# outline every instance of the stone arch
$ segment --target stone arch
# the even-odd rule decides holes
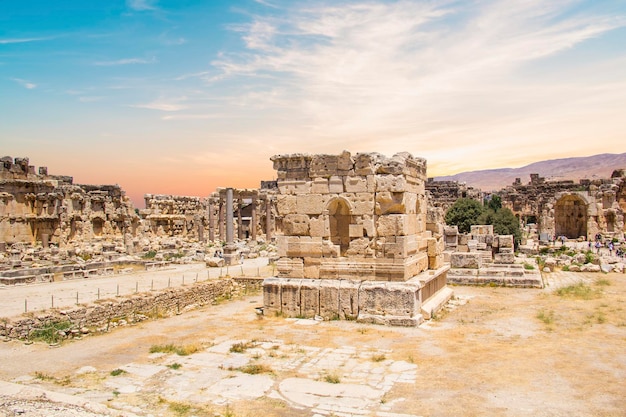
[[[339,246],[340,250],[340,256],[345,256],[350,244],[350,235],[349,230],[352,219],[351,212],[351,208],[349,202],[344,198],[338,197],[329,201],[327,205],[329,224],[330,239],[333,244]]]
[[[555,230],[555,236],[566,236],[567,238],[574,239],[583,236],[587,236],[588,206],[587,202],[580,196],[575,194],[568,194],[559,198],[555,204],[554,208]]]

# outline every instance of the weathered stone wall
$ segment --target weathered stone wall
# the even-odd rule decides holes
[[[426,174],[426,161],[406,153],[399,153],[390,158],[376,153],[358,153],[353,156],[345,150],[341,155],[308,155],[304,154],[278,155],[271,158],[277,171],[278,194],[276,203],[278,215],[283,219],[283,235],[278,242],[280,259],[277,265],[279,277],[302,278],[345,278],[388,281],[405,281],[425,270],[439,267],[442,261],[436,253],[429,257],[427,248],[433,233],[426,228],[427,205],[425,188]]]
[[[159,292],[137,294],[130,297],[117,298],[110,300],[104,300],[93,304],[62,310],[52,310],[37,314],[26,314],[19,318],[3,319],[0,325],[0,335],[6,338],[27,340],[32,336],[33,331],[45,329],[56,323],[69,321],[73,324],[70,329],[66,331],[64,337],[70,337],[76,335],[108,331],[111,327],[144,320],[169,316],[191,309],[214,303],[220,300],[229,299],[249,290],[258,290],[258,284],[252,283],[248,284],[243,280],[224,279],[220,280],[194,284],[190,286],[164,290]]]
[[[74,185],[72,177],[48,175],[47,168],[41,167],[36,175],[34,166],[28,165],[28,158],[15,158],[14,163],[9,156],[0,159],[0,241],[7,245],[18,243],[32,244],[39,242],[46,246],[49,242],[64,248],[71,240],[88,241],[93,239],[116,241],[123,247],[125,236],[134,234],[139,220],[131,202],[118,185]]]

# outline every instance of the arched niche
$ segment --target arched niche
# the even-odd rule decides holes
[[[333,244],[340,246],[340,256],[344,256],[349,247],[350,242],[349,229],[351,218],[350,207],[347,201],[342,198],[335,198],[328,203],[327,207],[329,222],[330,239]]]
[[[555,207],[555,236],[565,236],[571,239],[575,239],[581,236],[587,236],[588,205],[579,195],[565,195],[557,200]]]

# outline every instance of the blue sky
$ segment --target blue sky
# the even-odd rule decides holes
[[[626,1],[276,1],[272,0],[220,1],[63,1],[1,0],[0,5],[0,144],[6,156],[29,156],[32,164],[48,166],[52,174],[73,175],[77,183],[119,183],[137,203],[146,192],[206,196],[218,186],[257,187],[260,180],[275,176],[268,157],[280,153],[380,152],[388,155],[404,150],[428,159],[429,175],[451,174],[466,170],[520,166],[542,159],[626,152]]]

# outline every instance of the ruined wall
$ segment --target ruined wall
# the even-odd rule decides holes
[[[531,175],[531,181],[525,185],[518,180],[512,185],[496,193],[501,196],[503,206],[509,208],[523,223],[536,223],[541,237],[548,239],[562,235],[573,239],[581,237],[589,240],[599,233],[606,237],[624,238],[624,210],[626,199],[626,178],[618,172],[609,179],[581,180],[577,183],[570,181],[547,181],[535,174]]]
[[[141,210],[140,214],[147,224],[144,226],[153,234],[157,236],[180,236],[190,240],[203,241],[208,234],[208,203],[206,198],[187,196],[161,195],[146,194],[144,197],[145,201],[145,209]]]
[[[60,310],[52,310],[19,318],[5,319],[0,324],[0,336],[13,339],[30,339],[34,330],[49,328],[52,323],[56,323],[69,321],[73,325],[67,331],[65,337],[77,336],[95,332],[104,332],[117,325],[145,320],[149,318],[157,318],[170,316],[181,312],[187,309],[191,309],[214,303],[216,300],[234,297],[248,290],[248,285],[244,280],[240,283],[230,279],[195,284],[191,286],[165,290],[157,293],[145,293],[123,298],[101,301],[90,305]],[[252,281],[250,290],[258,289],[258,284]]]
[[[429,239],[435,240],[426,227],[427,202],[425,189],[426,175],[426,161],[406,153],[399,153],[390,158],[376,153],[358,153],[353,156],[345,150],[341,155],[308,155],[304,154],[276,155],[271,158],[277,171],[278,193],[276,200],[278,214],[283,220],[283,233],[278,242],[280,259],[277,265],[278,277],[375,280],[384,281],[405,281],[429,268],[436,269],[443,263],[438,251],[428,252]]]
[[[118,185],[74,185],[72,177],[48,175],[47,168],[41,167],[36,175],[34,166],[29,165],[28,158],[16,158],[13,162],[10,157],[0,158],[0,241],[7,245],[18,243],[34,244],[39,241],[45,246],[50,242],[62,247],[72,241],[107,240],[118,240],[123,247],[126,234],[133,235],[139,220],[131,202]]]

